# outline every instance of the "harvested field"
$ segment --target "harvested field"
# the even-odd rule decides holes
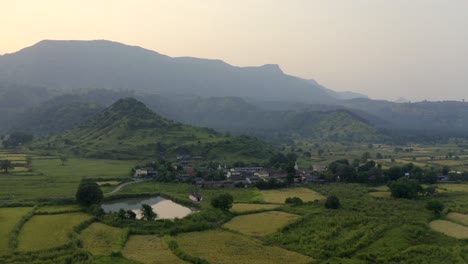
[[[247,235],[256,236],[262,236],[274,233],[278,231],[281,228],[299,219],[300,216],[283,212],[277,211],[270,211],[261,213],[245,215],[235,217],[230,221],[222,226],[224,227]]]
[[[301,264],[310,263],[314,260],[307,256],[281,248],[272,246],[266,246],[260,241],[250,237],[226,231],[212,230],[211,231],[187,233],[176,236],[175,238],[178,243],[181,250],[190,255],[199,257],[205,259],[211,263],[224,264],[282,264],[286,263],[291,264]]]
[[[430,226],[433,230],[458,239],[467,239],[468,237],[468,227],[454,223],[449,221],[441,220],[435,220],[430,223]]]

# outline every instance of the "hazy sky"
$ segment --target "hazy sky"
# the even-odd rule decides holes
[[[44,39],[106,39],[144,47],[171,56],[188,56],[221,59],[236,66],[250,66],[271,63],[279,64],[284,72],[306,78],[312,78],[332,89],[339,91],[350,90],[367,94],[373,98],[395,99],[402,96],[412,100],[468,99],[468,0],[259,0],[163,0],[0,0],[0,54],[11,53]]]

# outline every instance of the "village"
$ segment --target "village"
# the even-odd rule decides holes
[[[283,187],[287,184],[292,185],[299,185],[313,183],[318,184],[326,182],[320,178],[320,174],[327,171],[327,167],[318,165],[305,169],[300,168],[296,162],[294,165],[294,171],[286,169],[257,166],[237,166],[229,167],[225,164],[217,164],[209,163],[208,166],[195,166],[204,159],[199,156],[179,156],[171,162],[166,164],[161,171],[158,167],[155,161],[145,166],[136,166],[132,171],[132,177],[135,179],[152,179],[162,181],[180,182],[193,184],[200,188],[245,188],[253,186],[262,187],[262,183],[268,183]],[[168,169],[167,164],[170,164]]]

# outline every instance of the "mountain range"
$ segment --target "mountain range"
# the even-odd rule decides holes
[[[173,58],[145,49],[108,41],[42,41],[35,45],[15,53],[0,56],[0,131],[7,132],[12,130],[29,131],[41,136],[56,135],[66,130],[73,129],[121,98],[133,97],[142,102],[153,111],[165,118],[195,126],[206,127],[235,135],[247,134],[270,140],[289,140],[297,137],[323,140],[368,142],[373,141],[389,140],[411,134],[411,140],[420,139],[420,134],[436,133],[444,138],[468,135],[468,102],[434,102],[398,103],[381,100],[372,100],[363,95],[350,92],[336,92],[321,85],[317,82],[284,74],[278,65],[266,65],[259,67],[235,67],[221,61],[185,57]]]

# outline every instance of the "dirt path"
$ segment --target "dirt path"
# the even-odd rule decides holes
[[[128,185],[137,183],[147,181],[150,179],[137,179],[130,182],[127,182],[119,185],[113,190],[110,192],[103,194],[105,195],[109,195],[114,194],[118,192],[124,187]]]

